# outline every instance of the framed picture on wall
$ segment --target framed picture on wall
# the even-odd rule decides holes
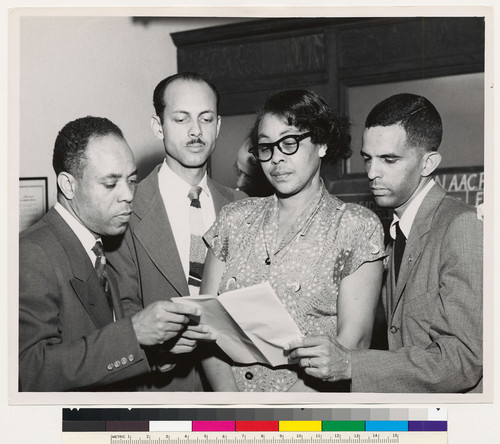
[[[48,210],[48,186],[47,177],[35,177],[31,178],[20,178],[19,189],[19,232],[27,228],[40,219]]]

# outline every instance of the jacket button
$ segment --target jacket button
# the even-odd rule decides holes
[[[121,364],[120,361],[115,361],[114,366],[116,368],[120,367]]]
[[[114,367],[112,363],[111,363],[107,365],[107,368],[109,371],[113,370]]]
[[[135,361],[134,360],[134,356],[135,355],[131,354],[128,356],[128,360],[131,362]]]
[[[393,326],[390,327],[390,332],[393,334],[397,333],[399,329],[397,328],[399,327],[397,327],[393,325]]]
[[[252,380],[253,378],[253,374],[250,372],[246,372],[245,374],[245,378],[248,380]]]
[[[121,362],[123,365],[127,364],[127,359],[124,357],[122,357]]]

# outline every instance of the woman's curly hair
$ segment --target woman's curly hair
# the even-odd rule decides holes
[[[313,91],[305,89],[296,90],[286,90],[271,96],[257,112],[257,118],[250,135],[252,147],[258,144],[259,125],[263,117],[270,114],[282,119],[288,126],[294,126],[302,131],[311,131],[311,142],[315,144],[323,144],[327,146],[327,151],[322,161],[333,163],[341,159],[348,159],[352,153],[350,146],[351,139],[350,130],[351,125],[348,118],[339,116],[335,113],[323,98]]]

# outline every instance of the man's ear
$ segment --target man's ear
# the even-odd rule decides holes
[[[217,117],[217,128],[216,137],[218,137],[220,129],[221,123],[221,117],[219,114]]]
[[[57,183],[60,190],[67,200],[72,200],[75,194],[76,181],[73,175],[69,173],[65,172],[61,172],[57,177]]]
[[[325,156],[327,151],[327,146],[325,145],[323,145],[319,148],[318,153],[319,157],[321,158]]]
[[[163,130],[160,118],[156,115],[153,115],[151,119],[151,127],[154,134],[158,139],[163,140],[164,138]]]
[[[423,164],[422,165],[422,169],[421,176],[426,177],[430,176],[440,164],[442,158],[440,154],[436,151],[431,151],[425,153],[422,159]]]

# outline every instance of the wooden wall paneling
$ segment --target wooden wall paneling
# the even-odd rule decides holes
[[[178,70],[195,70],[208,76],[215,84],[221,92],[221,111],[223,115],[252,113],[263,103],[268,96],[283,89],[309,87],[337,102],[337,89],[332,79],[336,73],[336,57],[332,57],[329,29],[341,23],[345,23],[355,19],[268,19],[172,34],[173,39],[178,48]]]
[[[332,103],[345,110],[345,87],[484,71],[484,19],[480,17],[398,17],[392,18],[298,18],[262,19],[171,34],[178,49],[178,70],[197,70],[212,79],[221,92],[223,114],[229,115],[253,112],[266,96],[282,89],[306,86],[321,90]]]
[[[326,64],[324,32],[317,32],[313,34],[270,38],[265,41],[250,41],[226,42],[215,45],[199,45],[187,49],[179,48],[178,53],[179,70],[193,70],[204,74],[214,82],[221,94],[221,114],[226,115],[253,112],[264,100],[268,94],[283,89],[284,85],[291,88],[307,84],[325,83],[328,79]]]
[[[369,23],[360,23],[347,26],[339,25],[339,70],[338,75],[340,83],[341,96],[345,96],[345,87],[436,77],[484,71],[484,19],[472,17],[419,17],[415,18],[397,18],[380,20]]]

